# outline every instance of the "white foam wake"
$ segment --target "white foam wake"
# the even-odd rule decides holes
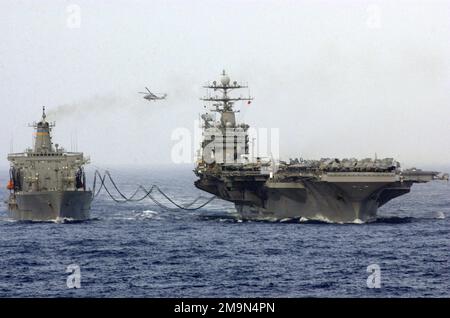
[[[75,220],[73,218],[59,217],[58,217],[54,220],[50,220],[53,222],[57,224],[60,224],[73,221]]]
[[[444,213],[445,212],[439,211],[441,212],[436,212],[436,214],[435,218],[438,219],[445,219],[446,217]]]
[[[347,222],[337,221],[333,221],[321,215],[316,215],[315,217],[311,218],[302,217],[299,219],[299,223],[300,222],[317,221],[332,224],[364,224],[367,223],[358,218],[352,221]]]
[[[146,219],[159,218],[158,215],[159,213],[155,211],[149,210],[145,210],[137,214],[136,218],[139,219]]]

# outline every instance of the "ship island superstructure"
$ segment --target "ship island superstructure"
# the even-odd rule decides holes
[[[86,188],[86,180],[83,166],[89,162],[89,158],[84,157],[83,152],[68,152],[57,144],[53,145],[51,133],[55,124],[46,120],[45,106],[43,108],[41,121],[29,125],[35,129],[34,146],[21,153],[12,153],[7,156],[10,163],[10,179],[7,187],[10,192],[8,202],[9,216],[14,219],[21,220],[42,221],[64,219],[85,220],[90,218],[90,207],[92,199],[92,192]]]
[[[352,158],[348,159],[326,158],[318,160],[291,159],[287,161],[264,160],[258,157],[250,161],[248,125],[236,122],[235,102],[243,100],[252,101],[251,97],[233,97],[230,92],[247,87],[231,80],[224,70],[219,81],[210,83],[204,87],[217,95],[208,95],[201,100],[212,103],[211,111],[217,113],[220,117],[218,121],[207,111],[202,117],[203,138],[196,167],[194,171],[198,179],[195,183],[195,187],[234,203],[237,211],[243,219],[264,219],[279,220],[297,218],[315,219],[341,223],[354,222],[368,222],[376,219],[378,208],[395,198],[409,192],[413,183],[423,183],[439,178],[448,179],[448,175],[440,176],[438,172],[416,169],[402,170],[399,163],[392,158],[374,159],[369,158],[360,160]]]

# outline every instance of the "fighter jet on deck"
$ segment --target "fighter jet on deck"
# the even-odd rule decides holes
[[[145,96],[143,98],[149,101],[162,100],[166,98],[167,96],[167,94],[164,94],[160,96],[158,96],[153,93],[146,87],[147,92],[138,92],[141,94],[145,94]]]

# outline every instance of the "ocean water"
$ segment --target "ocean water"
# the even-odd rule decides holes
[[[368,224],[332,224],[321,222],[240,222],[231,204],[218,199],[199,211],[165,211],[148,199],[138,203],[114,203],[104,191],[94,201],[92,207],[92,219],[84,222],[16,222],[7,218],[6,207],[2,199],[0,209],[0,297],[450,297],[450,184],[441,181],[414,185],[411,193],[395,199],[380,209],[378,222]],[[190,202],[199,195],[210,196],[194,188],[195,177],[190,169],[151,167],[145,169],[116,168],[110,170],[121,189],[132,194],[136,184],[150,185],[156,184],[179,203]],[[80,266],[81,286],[77,289],[68,288],[66,282],[68,276],[67,267],[72,264]],[[366,267],[376,263],[380,269],[380,288],[368,288],[366,283],[369,274]],[[5,200],[7,171],[0,176],[1,195]],[[164,198],[157,196],[164,203]]]

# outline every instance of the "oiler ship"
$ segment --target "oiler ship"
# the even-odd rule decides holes
[[[84,157],[82,152],[67,152],[57,144],[53,145],[51,131],[55,124],[47,122],[46,118],[45,107],[43,107],[42,117],[40,121],[31,125],[35,130],[34,147],[28,149],[22,153],[12,153],[7,156],[10,163],[10,178],[7,187],[10,192],[7,203],[10,217],[17,220],[43,221],[56,220],[89,220],[92,197],[92,192],[86,189],[86,180],[83,166],[88,163],[89,159]]]
[[[378,208],[395,198],[409,193],[413,183],[422,183],[441,178],[448,179],[448,175],[441,175],[437,172],[417,169],[402,170],[399,163],[392,158],[378,159],[343,159],[331,158],[316,160],[292,159],[287,162],[261,159],[250,160],[248,125],[244,123],[237,124],[234,104],[239,101],[251,101],[251,97],[232,97],[230,92],[248,87],[231,81],[225,70],[219,80],[208,84],[204,87],[217,95],[209,95],[201,99],[212,104],[210,111],[218,113],[218,120],[208,111],[201,116],[202,120],[203,136],[197,165],[194,171],[198,179],[195,183],[195,187],[234,203],[237,211],[243,219],[264,219],[279,220],[301,218],[343,223],[352,222],[368,222],[376,219]]]

